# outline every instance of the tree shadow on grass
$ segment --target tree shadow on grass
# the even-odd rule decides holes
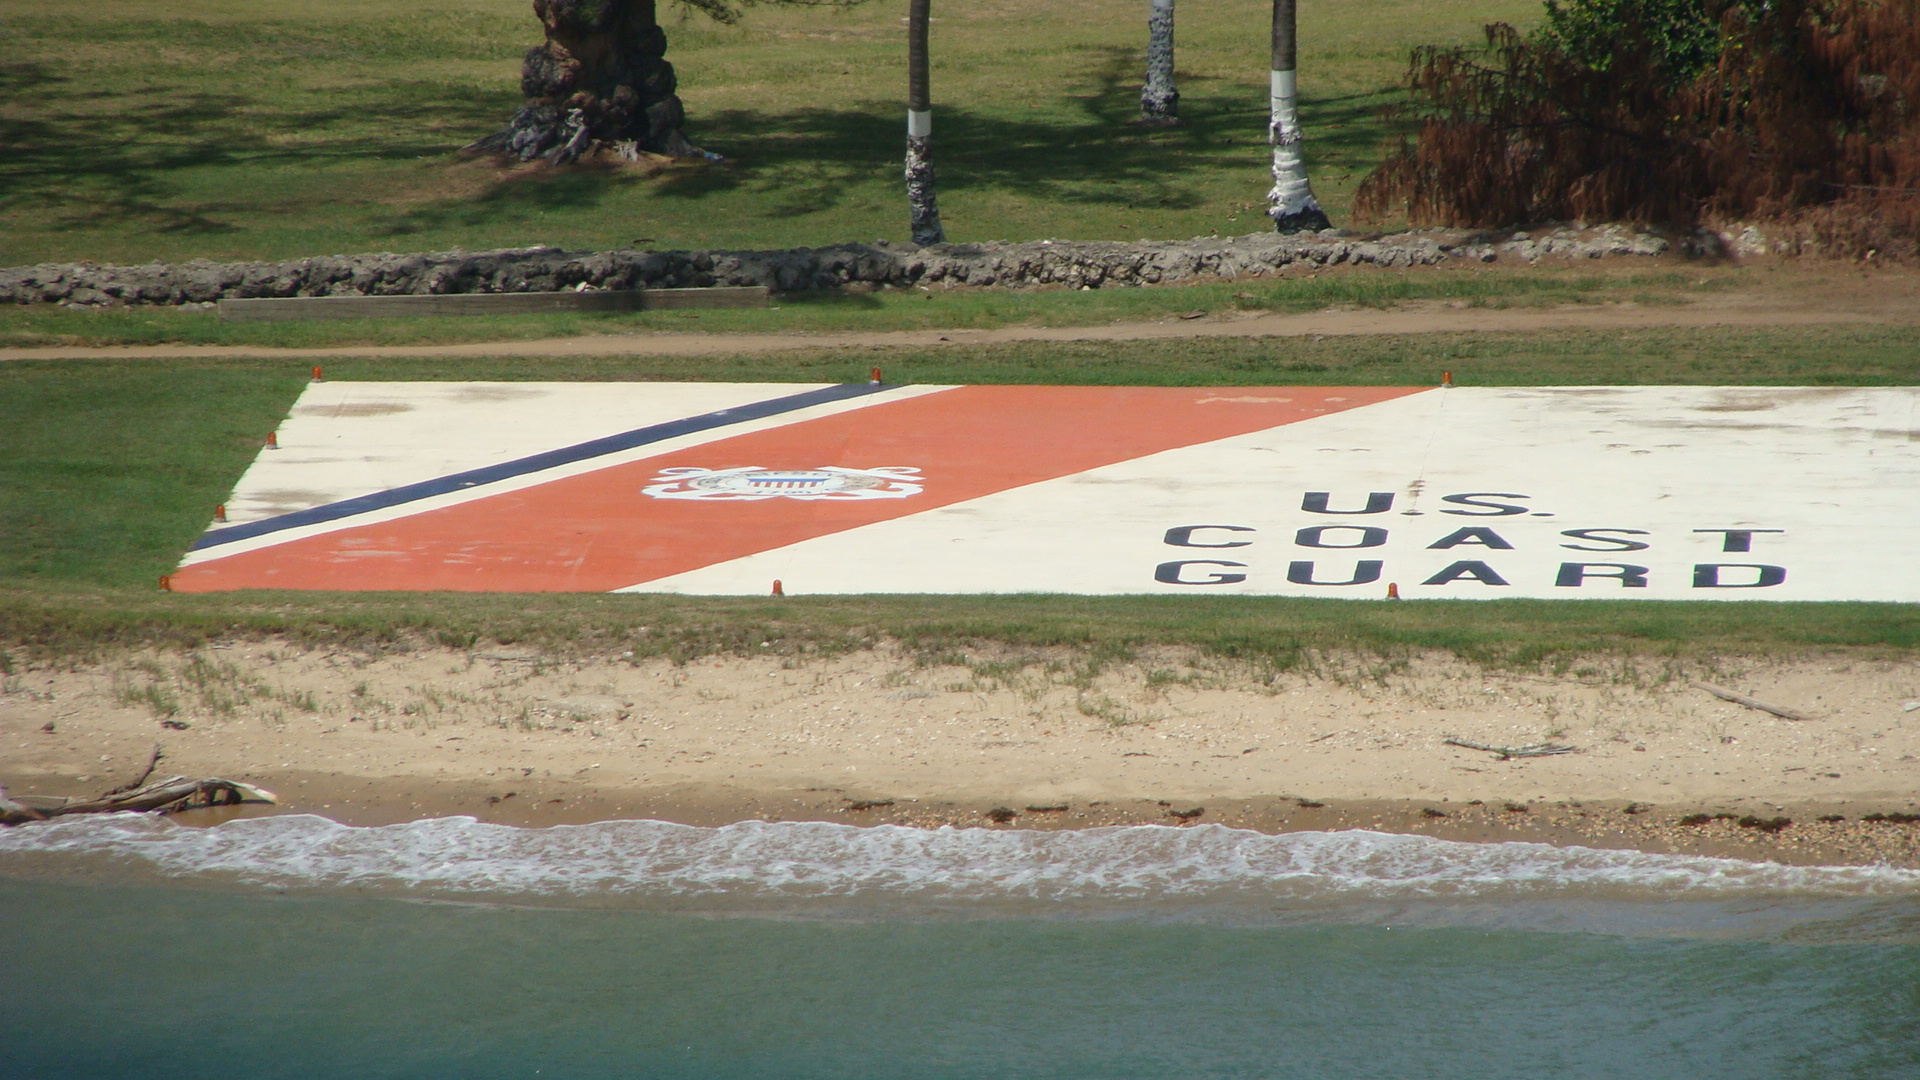
[[[1138,116],[1136,56],[1131,50],[1115,47],[1090,50],[1090,88],[1069,96],[1076,118],[1063,122],[1057,116],[1033,119],[935,102],[935,161],[940,191],[1001,190],[1060,204],[1151,209],[1192,209],[1207,201],[1202,182],[1239,163],[1254,172],[1266,168],[1267,104],[1263,93],[1205,78],[1186,76],[1178,128],[1142,128],[1131,123]],[[654,192],[666,198],[697,199],[746,189],[768,197],[766,217],[793,218],[833,209],[859,184],[897,173],[905,152],[897,103],[865,102],[854,108],[801,110],[774,119],[752,111],[729,110],[693,119],[701,143],[730,157],[728,167],[667,174],[655,182]],[[1379,93],[1302,100],[1312,156],[1347,159],[1377,155]]]
[[[585,211],[627,188],[642,187],[650,198],[690,204],[713,201],[735,213],[750,203],[755,220],[789,221],[831,212],[850,201],[899,184],[905,137],[893,103],[865,103],[853,108],[804,110],[775,116],[733,109],[693,119],[694,137],[727,157],[724,163],[674,165],[649,174],[585,164],[561,169],[499,170],[483,190],[459,199],[437,199],[395,212],[374,235],[397,236],[449,229],[475,229],[536,212]],[[1264,195],[1266,103],[1249,93],[1192,94],[1182,102],[1183,125],[1172,130],[1132,127],[1134,89],[1117,80],[1077,100],[1078,119],[1063,124],[1056,116],[1032,120],[963,107],[936,108],[936,164],[941,192],[1003,191],[1046,204],[1148,210],[1191,210],[1208,202],[1207,180],[1238,165],[1250,175],[1244,202],[1258,203]],[[1377,94],[1306,101],[1304,108],[1315,127],[1309,157],[1330,163],[1369,159],[1378,152]]]
[[[1230,155],[1254,153],[1264,136],[1263,102],[1239,103],[1223,96],[1197,99],[1185,127],[1169,130],[1143,129],[1127,123],[1137,114],[1137,88],[1127,84],[1137,60],[1125,49],[1089,49],[1091,75],[1084,91],[1070,96],[1072,120],[1062,123],[1058,113],[1034,119],[962,106],[936,106],[935,158],[941,191],[1001,190],[1042,202],[1090,206],[1192,209],[1208,198],[1192,177],[1196,169],[1212,173]],[[839,108],[814,108],[779,114],[737,109],[695,116],[689,126],[695,141],[727,157],[722,164],[668,167],[650,176],[586,166],[510,173],[473,198],[418,206],[398,215],[382,232],[389,236],[449,227],[480,227],[499,217],[529,211],[585,208],[623,185],[644,185],[652,198],[688,203],[751,194],[754,218],[788,221],[826,212],[898,181],[905,145],[898,103],[868,101]]]
[[[670,167],[652,176],[586,167],[531,172],[468,170],[450,154],[455,146],[496,128],[520,101],[512,86],[476,96],[469,87],[426,82],[392,82],[297,96],[199,92],[152,82],[133,91],[75,82],[39,63],[0,63],[0,93],[17,106],[0,122],[0,210],[75,231],[210,237],[247,233],[273,213],[308,226],[330,205],[373,237],[486,226],[533,213],[582,214],[632,186],[643,186],[651,198],[691,203],[744,193],[760,220],[801,219],[898,185],[904,146],[897,101],[870,102],[776,114],[734,109],[693,118],[694,137],[731,159],[723,165]],[[963,105],[937,106],[936,163],[942,192],[997,191],[1064,206],[1190,211],[1216,196],[1223,170],[1264,171],[1266,106],[1262,88],[1183,76],[1182,125],[1171,129],[1136,128],[1138,55],[1118,47],[1085,49],[1079,86],[1031,117]],[[1383,129],[1375,115],[1381,94],[1304,100],[1310,160],[1364,162],[1375,156]],[[425,172],[352,173],[353,165],[424,161]]]
[[[192,92],[152,84],[135,93],[70,89],[70,81],[31,63],[0,67],[0,94],[29,106],[0,121],[0,212],[27,212],[72,229],[138,229],[154,233],[211,236],[244,231],[229,219],[295,205],[310,213],[311,198],[274,182],[278,176],[361,162],[396,162],[446,154],[452,147],[436,128],[457,132],[483,128],[511,106],[514,94],[474,96],[436,83],[402,83],[327,95],[319,107],[272,108],[245,94]],[[187,173],[211,196],[188,193]]]
[[[518,169],[502,166],[488,160],[467,161],[444,154],[440,159],[448,171],[463,169],[493,174],[477,191],[457,198],[442,198],[396,209],[368,229],[371,236],[398,237],[444,229],[480,229],[501,221],[545,213],[583,212],[593,209],[627,185],[644,182],[644,178],[619,168],[586,162],[557,169],[538,167]]]
[[[1035,119],[935,101],[934,159],[941,191],[1008,190],[1039,200],[1082,205],[1143,205],[1190,208],[1203,198],[1183,176],[1189,166],[1220,151],[1234,125],[1233,106],[1217,99],[1197,103],[1193,121],[1181,129],[1155,130],[1128,126],[1138,107],[1121,71],[1135,62],[1129,49],[1088,49],[1090,85],[1084,92],[1068,95],[1077,116],[1063,123],[1057,113]],[[770,217],[797,217],[830,209],[846,198],[852,184],[898,173],[905,150],[898,103],[869,101],[846,107],[804,109],[774,119],[748,110],[728,110],[693,119],[700,141],[732,159],[730,167],[663,177],[655,189],[663,197],[693,199],[744,189],[771,196]]]

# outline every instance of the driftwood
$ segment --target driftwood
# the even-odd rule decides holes
[[[152,750],[148,761],[140,775],[128,783],[112,789],[105,793],[102,798],[120,795],[134,791],[142,787],[151,777],[164,754],[162,745],[156,743]]]
[[[1546,756],[1578,752],[1576,747],[1548,743],[1534,744],[1517,747],[1504,747],[1481,744],[1449,737],[1444,740],[1443,744],[1496,754],[1503,760],[1518,758]]]
[[[1814,717],[1792,709],[1767,703],[1711,684],[1695,681],[1690,684],[1695,688],[1727,701],[1795,721],[1811,721]]]
[[[213,778],[196,780],[181,776],[174,777],[89,799],[39,796],[20,796],[10,799],[0,789],[0,824],[17,824],[75,814],[123,812],[173,812],[202,806],[233,805],[248,802],[277,803],[273,793],[248,784]]]

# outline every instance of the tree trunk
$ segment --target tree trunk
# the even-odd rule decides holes
[[[909,204],[911,236],[914,243],[924,246],[945,242],[936,201],[931,153],[931,117],[928,55],[928,31],[930,0],[910,0],[909,29],[909,99],[907,148],[905,174]]]
[[[1330,222],[1312,193],[1302,154],[1302,135],[1296,108],[1295,0],[1273,0],[1272,45],[1269,140],[1272,147],[1274,187],[1269,193],[1269,212],[1278,232],[1289,233],[1330,228]]]
[[[1170,126],[1177,123],[1177,102],[1179,96],[1174,83],[1174,34],[1175,0],[1151,0],[1148,26],[1147,73],[1140,99],[1140,123],[1153,126]]]
[[[470,145],[468,151],[509,153],[524,161],[542,159],[554,164],[567,164],[602,146],[631,159],[642,151],[684,158],[714,158],[689,142],[681,131],[685,118],[672,65],[665,60],[666,38],[656,19],[655,0],[534,0],[534,12],[545,28],[547,42],[528,51],[523,62],[521,86],[527,100],[504,130]]]

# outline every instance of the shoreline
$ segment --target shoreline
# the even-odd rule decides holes
[[[1180,827],[1208,824],[1269,834],[1365,830],[1471,843],[1522,842],[1808,866],[1888,866],[1920,870],[1920,821],[1898,810],[1870,810],[1851,803],[1754,804],[1749,800],[1723,800],[1706,804],[1652,805],[1630,802],[1326,799],[1289,796],[1177,801],[1139,797],[1046,804],[931,796],[890,799],[817,789],[758,790],[709,785],[627,789],[531,782],[506,785],[460,781],[267,771],[249,779],[276,793],[280,803],[198,809],[168,815],[179,824],[204,827],[239,818],[311,813],[353,827],[378,827],[460,815],[491,824],[534,829],[617,820],[656,820],[710,828],[746,821],[821,822],[854,826],[1054,831],[1153,825]],[[48,778],[24,786],[45,789],[71,784]]]
[[[1400,658],[1317,656],[1303,668],[1278,672],[1184,650],[1158,649],[1103,663],[1076,652],[989,647],[926,655],[892,644],[838,656],[711,657],[682,664],[621,654],[570,657],[499,645],[355,651],[236,639],[193,650],[151,650],[19,665],[0,688],[0,785],[18,795],[94,796],[137,777],[158,746],[156,775],[241,780],[276,792],[283,812],[310,812],[360,826],[456,815],[529,827],[644,817],[707,826],[758,819],[1032,830],[1200,822],[1273,833],[1360,828],[1478,842],[1525,841],[1788,863],[1920,866],[1920,706],[1920,668],[1903,658],[1852,654],[1779,659],[1722,658],[1686,669],[1670,658],[1599,657],[1564,671],[1487,666],[1440,654]],[[1806,712],[1797,722],[1729,703],[1697,688],[1700,679]],[[1504,758],[1451,740],[1493,747],[1565,746],[1554,756]],[[217,821],[226,811],[190,811],[181,822]]]

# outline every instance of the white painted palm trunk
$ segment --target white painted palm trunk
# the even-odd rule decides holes
[[[1177,122],[1177,107],[1178,95],[1174,82],[1174,34],[1175,0],[1151,0],[1148,26],[1149,34],[1146,81],[1141,92],[1141,121],[1150,124],[1169,124]]]
[[[922,246],[946,242],[935,196],[935,179],[931,153],[931,111],[909,110],[907,150],[905,173],[909,201],[911,238],[914,243]]]
[[[1312,193],[1302,151],[1302,132],[1296,105],[1296,73],[1292,71],[1271,71],[1269,140],[1272,147],[1272,173],[1275,183],[1268,196],[1270,205],[1268,213],[1280,232],[1293,232],[1315,230],[1329,227],[1330,222]]]

